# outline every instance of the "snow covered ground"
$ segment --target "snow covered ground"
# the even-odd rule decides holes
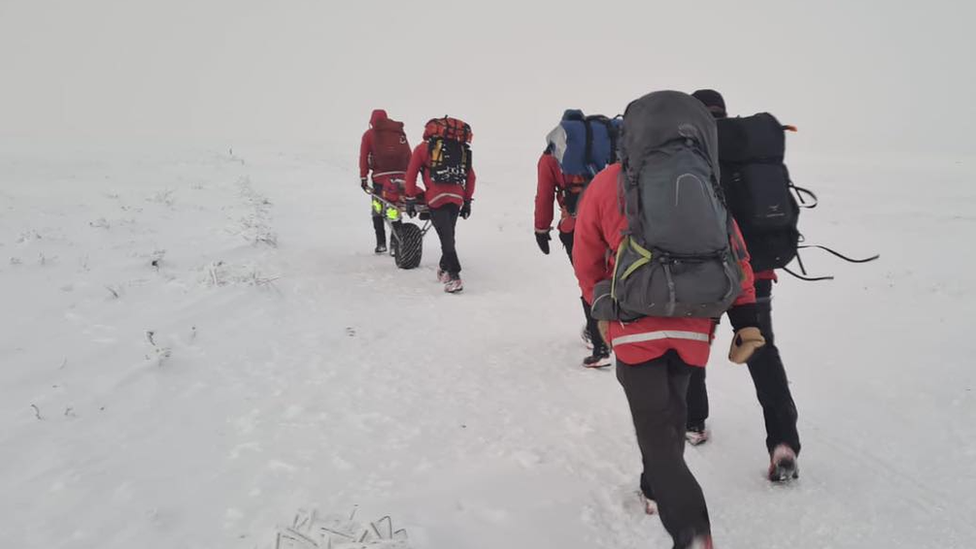
[[[413,549],[669,548],[660,520],[642,516],[635,494],[639,460],[626,403],[612,371],[582,370],[578,290],[563,252],[540,255],[530,232],[536,148],[506,153],[480,148],[478,191],[471,219],[460,222],[458,239],[466,291],[446,296],[434,279],[437,237],[428,234],[422,268],[398,272],[390,258],[373,256],[368,208],[352,166],[357,142],[311,152],[235,150],[140,153],[6,154],[0,163],[0,546],[24,548],[268,548],[301,508],[373,519],[390,515],[396,528],[406,528]],[[976,546],[976,388],[971,242],[976,232],[976,165],[972,159],[918,161],[794,158],[790,167],[798,183],[818,190],[822,205],[800,220],[810,239],[856,255],[881,252],[881,262],[851,266],[814,251],[805,256],[812,272],[836,274],[837,281],[809,284],[787,278],[775,289],[777,333],[800,413],[802,478],[789,488],[766,483],[762,418],[747,371],[724,361],[729,329],[723,325],[709,369],[713,441],[686,454],[706,494],[719,548],[967,548]]]

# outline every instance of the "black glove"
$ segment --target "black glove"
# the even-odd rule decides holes
[[[407,215],[411,218],[415,217],[417,215],[416,206],[416,197],[407,197],[405,200],[405,211]]]
[[[551,237],[548,231],[544,232],[535,231],[535,236],[537,243],[540,249],[544,254],[548,255],[550,252],[550,247],[549,243],[551,239]]]
[[[464,201],[463,205],[460,209],[459,214],[461,218],[466,219],[470,216],[471,212],[471,200],[469,199]]]
[[[368,186],[368,182],[366,177],[362,177],[361,180],[361,186],[364,192],[365,192],[369,193],[370,191]]]

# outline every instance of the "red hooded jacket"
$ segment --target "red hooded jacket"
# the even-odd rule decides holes
[[[554,216],[553,199],[560,205],[560,219],[557,227],[560,232],[565,233],[573,232],[575,225],[575,218],[570,215],[565,203],[565,198],[563,192],[569,186],[556,158],[552,154],[544,153],[539,160],[538,167],[537,193],[535,199],[535,220],[534,224],[536,232],[549,232]]]
[[[374,130],[378,123],[389,120],[386,111],[381,109],[377,109],[372,112],[370,120],[370,128],[362,135],[359,160],[360,178],[366,178],[373,168],[372,157]],[[381,195],[386,199],[394,202],[398,200],[401,190],[397,181],[403,179],[405,173],[401,172],[378,173],[373,172],[372,177],[373,182],[379,185],[381,189]]]
[[[371,167],[370,159],[372,147],[373,135],[374,133],[373,128],[378,121],[388,119],[386,111],[381,109],[377,109],[372,112],[370,120],[370,128],[365,131],[362,137],[361,142],[359,161],[360,173],[360,178],[366,178],[369,174]]]
[[[615,259],[612,251],[617,249],[627,226],[627,221],[619,206],[617,181],[621,170],[620,164],[614,164],[601,172],[594,178],[583,195],[577,214],[573,253],[575,271],[585,300],[592,304],[594,286],[597,282],[611,278]],[[609,323],[609,337],[617,358],[625,364],[635,365],[655,359],[672,349],[678,352],[684,362],[694,366],[704,367],[707,362],[715,321],[705,318],[644,317],[631,323],[615,321]],[[742,291],[734,303],[733,308],[756,303],[753,273],[746,253],[740,263],[744,276]],[[737,241],[742,242],[740,234]]]
[[[424,193],[426,204],[430,207],[435,208],[448,203],[452,203],[461,206],[465,200],[472,199],[475,186],[476,176],[473,168],[469,169],[465,185],[453,184],[437,184],[431,183],[428,169],[430,161],[427,142],[425,140],[414,149],[406,174],[405,191],[407,196],[414,197]],[[417,187],[417,176],[423,170],[423,178],[424,192]]]

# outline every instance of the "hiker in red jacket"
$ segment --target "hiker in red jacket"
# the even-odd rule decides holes
[[[560,217],[557,227],[560,239],[572,264],[575,221],[574,215],[578,201],[586,182],[585,178],[578,176],[569,176],[563,173],[556,158],[552,153],[553,146],[550,144],[539,159],[537,169],[538,174],[534,221],[535,237],[540,250],[548,256],[550,249],[550,233],[554,215],[554,201],[559,205]],[[581,334],[585,342],[593,347],[592,355],[584,359],[583,366],[593,368],[601,368],[611,365],[609,348],[601,339],[596,323],[591,317],[588,303],[581,298],[584,314],[585,326]]]
[[[796,464],[800,446],[797,424],[798,415],[780,353],[774,342],[771,314],[772,284],[778,280],[774,270],[756,272],[755,281],[760,327],[767,345],[749,360],[748,366],[763,412],[767,436],[766,445],[770,458],[768,476],[771,481],[789,481],[797,475]],[[686,436],[691,444],[697,445],[705,442],[709,436],[704,424],[709,412],[705,371],[701,370],[692,375],[688,392],[688,419]],[[725,100],[716,90],[704,89],[691,94],[706,106],[716,119],[723,119],[727,117]]]
[[[406,211],[412,218],[416,213],[417,198],[423,195],[429,212],[431,222],[438,235],[441,244],[442,254],[437,272],[437,279],[444,284],[444,292],[457,293],[464,289],[460,276],[461,268],[456,249],[455,235],[458,216],[466,220],[470,215],[476,177],[471,162],[471,154],[468,145],[472,137],[470,126],[459,120],[446,117],[430,120],[425,127],[424,140],[413,151],[406,174],[405,192],[407,196]],[[422,173],[423,191],[417,185],[417,178]]]
[[[713,318],[682,316],[637,316],[631,321],[599,321],[604,338],[612,347],[617,360],[617,376],[629,403],[643,463],[640,486],[648,514],[659,513],[663,524],[672,537],[676,549],[711,547],[710,523],[702,491],[683,459],[687,388],[692,372],[706,366],[716,323]],[[629,231],[647,230],[630,226],[628,215],[642,216],[648,211],[669,210],[667,219],[680,221],[691,228],[707,221],[686,218],[685,210],[667,203],[633,205],[618,185],[622,180],[643,182],[645,176],[668,182],[660,187],[685,200],[702,196],[696,176],[679,171],[646,172],[657,168],[668,155],[657,152],[668,146],[699,150],[712,171],[717,170],[717,156],[709,156],[707,151],[717,149],[714,122],[702,106],[687,95],[674,92],[656,92],[631,103],[624,116],[620,163],[612,165],[594,177],[582,198],[576,220],[574,244],[574,268],[584,297],[594,308],[594,317],[603,318],[605,303],[623,304],[623,294],[600,294],[599,311],[594,302],[595,289],[605,290],[611,280],[620,287],[629,275],[615,272],[618,251],[625,236],[636,243]],[[733,363],[745,363],[763,343],[758,327],[752,269],[737,226],[729,223],[722,209],[722,224],[710,226],[712,231],[734,229],[727,234],[729,254],[738,260],[740,287],[728,314],[736,333],[729,355]],[[697,270],[684,267],[681,258],[670,259],[669,252],[655,248],[641,268],[654,269],[653,261],[662,261],[664,276],[696,276]],[[700,128],[706,133],[654,145],[654,139],[669,132],[684,135],[688,127]],[[646,121],[673,118],[675,123],[662,129]],[[712,294],[722,295],[727,291],[725,287],[708,289]],[[687,186],[686,194],[678,195],[681,182]],[[629,271],[643,265],[639,260],[625,270]],[[655,164],[643,162],[656,153]],[[687,285],[677,289],[688,291]]]
[[[390,120],[385,110],[377,109],[372,112],[369,129],[362,135],[359,160],[361,187],[366,192],[377,195],[390,202],[397,202],[401,196],[401,188],[410,157],[410,148],[401,122]],[[376,202],[372,205],[372,218],[376,239],[375,253],[379,254],[387,251],[384,219],[383,214],[384,209],[380,203]],[[372,189],[367,181],[372,171]]]

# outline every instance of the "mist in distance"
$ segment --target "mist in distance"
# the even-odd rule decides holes
[[[46,147],[83,144],[224,146],[236,144],[355,146],[373,108],[384,108],[407,125],[408,134],[415,143],[427,118],[450,114],[472,123],[480,156],[508,153],[510,147],[539,146],[566,107],[614,116],[631,100],[652,90],[712,87],[724,93],[732,115],[769,111],[802,130],[790,149],[798,153],[946,156],[960,158],[972,155],[976,88],[970,59],[976,44],[968,26],[976,12],[972,4],[940,0],[928,2],[622,2],[372,2],[216,0],[201,1],[89,0],[85,2],[4,0],[0,4],[0,140],[11,145]]]

